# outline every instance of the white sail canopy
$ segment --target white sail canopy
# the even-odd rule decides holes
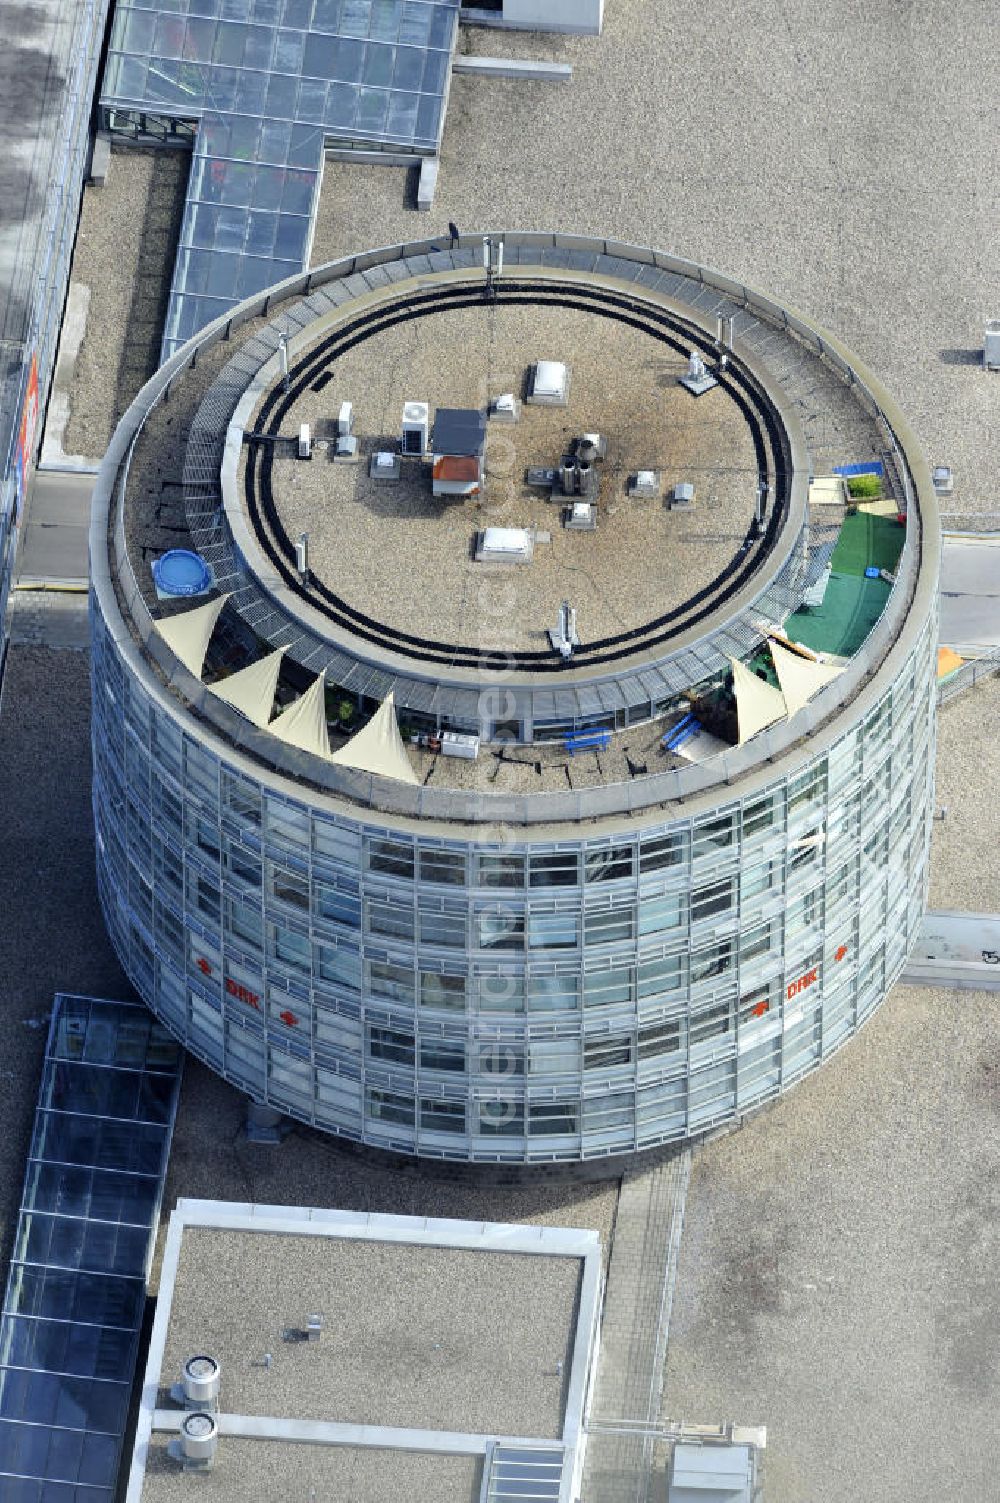
[[[239,711],[258,727],[266,728],[271,718],[277,683],[284,652],[280,649],[209,687],[219,698]]]
[[[791,716],[806,705],[813,695],[842,671],[838,666],[820,663],[800,656],[772,639],[769,646],[775,669],[787,707],[787,713]]]
[[[195,677],[200,679],[206,653],[216,622],[228,595],[224,595],[192,610],[157,620],[153,624],[178,658]]]
[[[329,760],[330,751],[325,704],[325,675],[320,674],[304,694],[280,713],[268,727],[271,733],[286,743]]]
[[[390,693],[369,723],[344,746],[333,754],[332,760],[339,764],[412,784],[419,782],[407,755],[397,724],[394,707],[394,695]]]
[[[785,717],[787,713],[785,700],[781,691],[758,677],[742,663],[735,659],[730,659],[737,710],[738,728],[738,744],[742,744],[768,726]]]

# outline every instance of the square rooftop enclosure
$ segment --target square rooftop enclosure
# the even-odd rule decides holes
[[[490,1486],[491,1468],[547,1469],[552,1500],[569,1499],[582,1467],[580,1432],[598,1310],[601,1253],[595,1232],[182,1200],[171,1217],[127,1497],[128,1503],[163,1503],[189,1496],[193,1479],[168,1452],[184,1412],[170,1394],[189,1356],[206,1352],[220,1364],[219,1443],[211,1468],[194,1479],[204,1503],[234,1503],[250,1495],[350,1496],[354,1503],[375,1503],[404,1487],[412,1497],[467,1500]],[[319,1340],[306,1339],[307,1321],[314,1312],[324,1320]]]

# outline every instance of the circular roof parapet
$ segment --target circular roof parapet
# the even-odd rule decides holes
[[[274,768],[352,799],[424,818],[535,823],[619,813],[685,798],[780,756],[867,690],[931,607],[937,572],[937,518],[925,464],[891,399],[836,341],[752,290],[660,252],[574,237],[507,234],[507,276],[487,302],[473,237],[451,253],[426,244],[395,247],[318,269],[245,304],[192,340],[147,386],[116,432],[99,480],[94,535],[104,548],[114,479],[125,479],[126,509],[141,504],[127,487],[127,457],[151,410],[210,349],[248,320],[275,314],[244,343],[201,391],[184,458],[184,498],[192,539],[214,572],[216,585],[260,641],[359,702],[378,702],[392,691],[399,712],[487,736],[501,721],[530,742],[542,727],[637,723],[704,678],[754,653],[815,579],[820,553],[808,529],[808,482],[867,447],[882,455],[888,495],[905,519],[905,542],[882,615],[841,673],[798,714],[702,766],[648,772],[563,795],[541,793],[502,798],[483,790],[406,786],[319,761],[244,723],[174,663],[152,631],[154,604],[141,570],[132,568],[125,515],[115,517],[111,567],[95,571],[95,587],[104,604],[113,585],[133,629],[187,700],[229,743]],[[738,407],[752,437],[756,470],[743,501],[748,526],[725,564],[659,616],[648,612],[586,641],[566,660],[544,642],[502,650],[487,638],[441,633],[367,610],[363,584],[352,594],[328,564],[304,586],[297,569],[294,493],[275,499],[275,455],[280,441],[295,442],[309,405],[352,354],[393,328],[423,331],[425,362],[434,318],[473,317],[495,331],[511,309],[549,317],[556,308],[623,327],[670,350],[659,377],[675,398],[692,349],[715,376],[721,390],[687,398],[692,415],[721,400]],[[333,431],[321,437],[313,419],[310,436],[317,475],[339,476]],[[402,416],[402,402],[387,414],[382,431],[363,435],[384,451]],[[602,429],[601,414],[569,414],[568,438]],[[619,455],[615,482],[624,503],[624,466],[646,471],[635,448]],[[499,378],[474,395],[480,411],[510,388]],[[762,485],[769,487],[763,536],[750,536]],[[352,391],[336,390],[331,413],[344,397],[363,407],[364,391],[356,373]],[[270,466],[272,506],[263,506],[260,479]],[[568,400],[578,392],[569,351]],[[539,345],[535,363],[564,352]],[[294,482],[294,459],[282,457],[286,481]],[[457,405],[453,389],[431,407]],[[473,520],[505,525],[487,510]],[[436,398],[426,386],[409,397]],[[555,531],[560,508],[548,501]]]

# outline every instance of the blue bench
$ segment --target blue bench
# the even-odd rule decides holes
[[[604,750],[610,745],[612,732],[608,729],[599,729],[592,731],[575,732],[566,736],[564,742],[564,748],[572,756],[577,752],[591,749]]]
[[[876,475],[880,477],[884,476],[884,467],[883,462],[876,460],[866,462],[839,466],[834,467],[834,473],[845,478],[859,477],[865,475]]]
[[[681,745],[700,731],[701,727],[693,713],[689,713],[676,725],[661,738],[661,744],[667,751],[674,751]]]

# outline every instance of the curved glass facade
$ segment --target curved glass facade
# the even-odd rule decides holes
[[[899,975],[923,910],[932,806],[935,625],[931,620],[890,692],[825,755],[785,777],[695,819],[662,823],[651,813],[631,834],[537,842],[424,839],[370,816],[349,819],[251,780],[159,705],[125,664],[97,612],[93,635],[95,810],[102,898],[113,940],[137,989],[194,1053],[253,1097],[344,1137],[423,1156],[488,1161],[572,1160],[660,1145],[721,1124],[780,1092],[853,1034]]]
[[[440,792],[433,819],[423,803],[400,807],[397,788],[326,791],[305,763],[265,762],[257,731],[228,728],[157,641],[132,570],[121,504],[136,436],[162,392],[185,378],[180,356],[124,419],[98,482],[92,537],[94,809],[101,897],[113,942],[138,992],[190,1050],[252,1097],[342,1138],[392,1151],[458,1161],[538,1163],[608,1157],[666,1145],[731,1122],[793,1084],[855,1033],[899,976],[923,913],[933,806],[937,536],[928,476],[915,484],[907,467],[918,460],[901,417],[857,378],[844,352],[785,313],[782,327],[842,381],[903,466],[909,525],[892,607],[844,671],[840,699],[717,759],[682,773],[573,790],[569,816],[565,794],[532,795],[530,824],[501,798],[492,824],[488,794],[475,794],[476,819],[453,789]],[[703,293],[711,275],[680,263],[661,272]],[[766,299],[715,279],[728,297],[776,319]],[[522,258],[570,254],[527,235]],[[355,261],[314,275],[351,281]],[[415,264],[412,246],[374,255]],[[612,275],[628,264],[619,245]]]

